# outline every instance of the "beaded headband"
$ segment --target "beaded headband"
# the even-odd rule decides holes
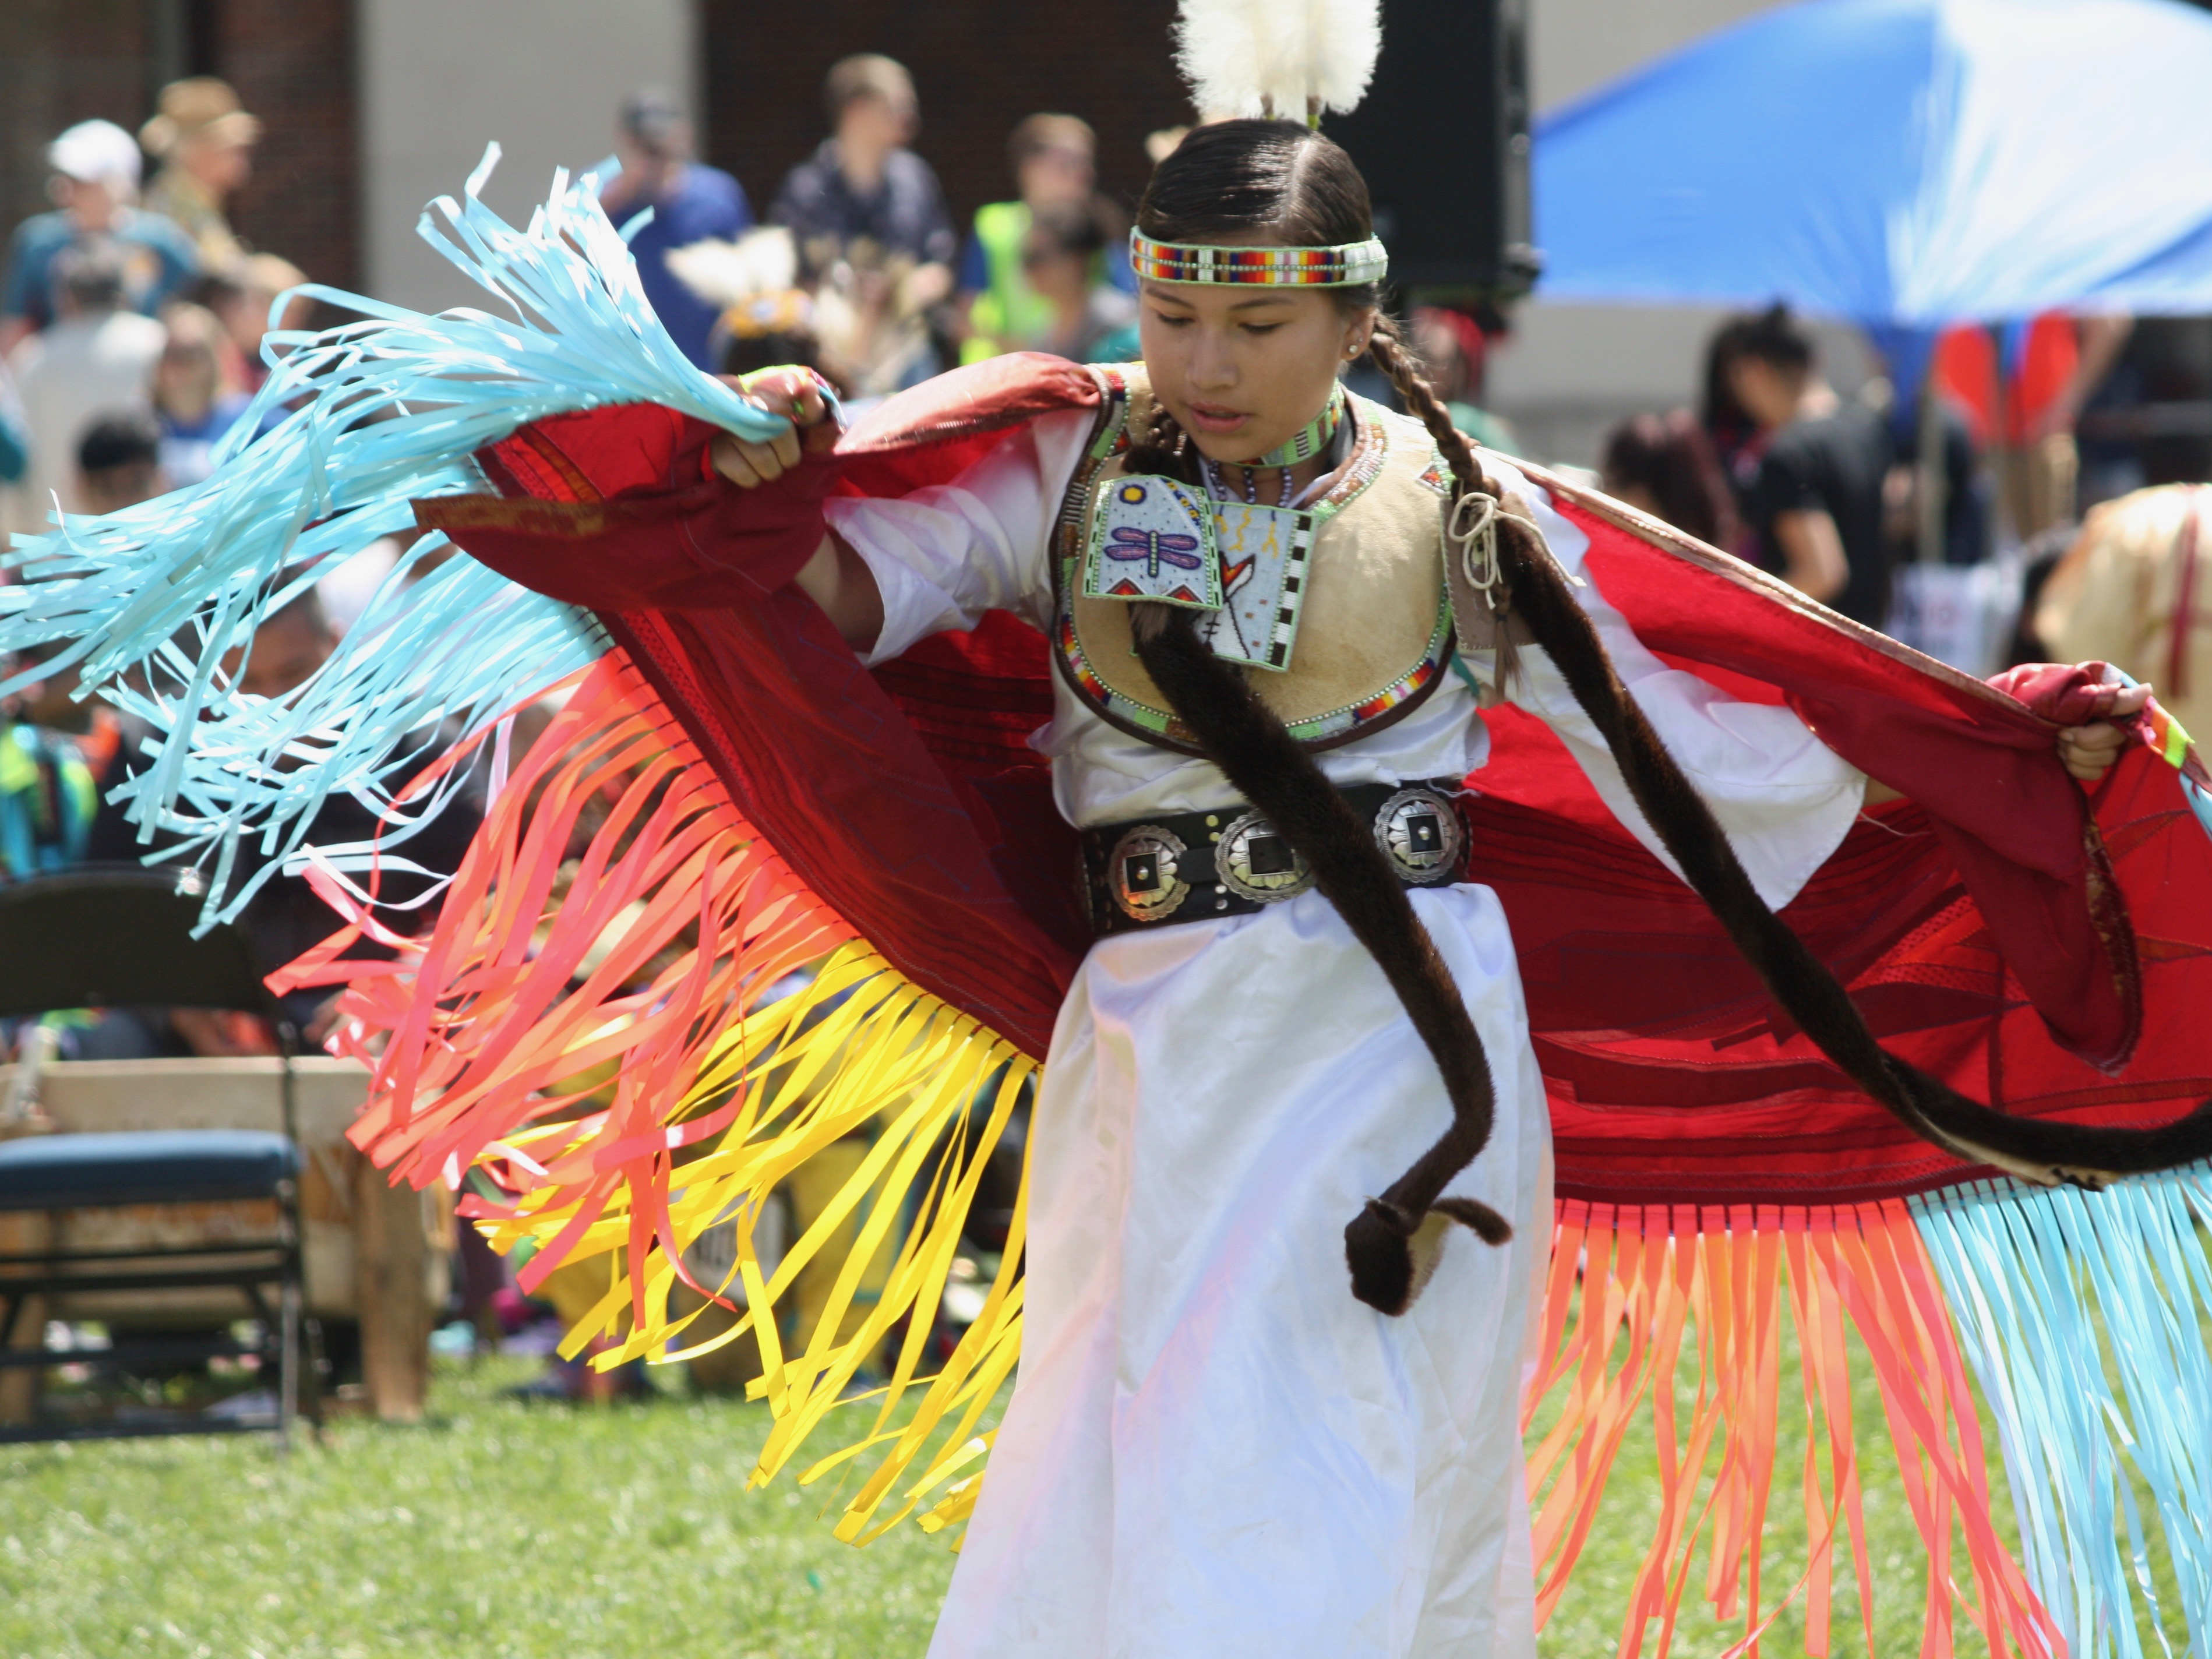
[[[1379,238],[1328,247],[1235,247],[1158,242],[1133,230],[1130,240],[1132,264],[1139,278],[1167,283],[1343,287],[1381,282],[1388,270],[1388,254]]]

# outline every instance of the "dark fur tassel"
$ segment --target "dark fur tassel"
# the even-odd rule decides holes
[[[1382,970],[1438,1066],[1454,1114],[1451,1127],[1380,1199],[1372,1199],[1346,1230],[1346,1255],[1355,1296],[1387,1314],[1401,1314],[1409,1307],[1436,1265],[1446,1223],[1459,1221],[1493,1246],[1510,1240],[1511,1225],[1492,1208],[1470,1198],[1442,1198],[1443,1189],[1486,1145],[1494,1115],[1494,1089],[1481,1041],[1447,968],[1366,827],[1245,681],[1198,638],[1188,612],[1162,605],[1135,606],[1132,629],[1139,658],[1176,714],[1236,788],[1266,816],[1314,872],[1316,882]]]

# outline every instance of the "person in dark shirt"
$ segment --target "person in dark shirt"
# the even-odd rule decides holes
[[[919,307],[936,305],[951,292],[956,238],[938,180],[927,164],[907,148],[918,127],[918,99],[905,68],[884,56],[865,54],[841,59],[829,72],[824,95],[834,134],[785,178],[769,220],[793,231],[810,274],[817,273],[844,255],[854,242],[866,241],[886,254],[907,256],[929,273],[908,286]]]
[[[1731,465],[1742,518],[1756,561],[1810,597],[1855,620],[1879,629],[1889,611],[1892,585],[1884,520],[1883,486],[1894,457],[1887,427],[1875,411],[1841,400],[1819,372],[1811,342],[1784,307],[1736,320],[1723,327],[1709,348],[1707,427]]]
[[[674,342],[696,365],[708,368],[708,341],[719,312],[679,280],[665,264],[667,252],[709,238],[731,240],[751,227],[754,219],[745,192],[732,175],[692,160],[693,125],[672,94],[650,88],[632,95],[623,106],[616,140],[623,169],[602,190],[601,204],[617,226],[648,208],[654,216],[629,242],[644,291]]]

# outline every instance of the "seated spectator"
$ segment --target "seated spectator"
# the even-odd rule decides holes
[[[226,217],[227,204],[251,176],[252,151],[262,134],[261,122],[241,108],[237,94],[226,82],[212,76],[196,76],[171,82],[160,92],[158,112],[140,129],[140,144],[162,165],[145,198],[148,210],[170,219],[194,243],[202,266],[211,270],[228,270],[245,258],[246,251]]]
[[[1037,113],[1020,122],[1009,139],[1009,155],[1019,192],[1018,200],[987,204],[978,210],[962,260],[957,286],[969,335],[963,346],[963,360],[971,362],[1033,343],[1051,328],[1048,308],[1025,276],[1023,264],[1030,228],[1036,216],[1048,212],[1094,211],[1101,221],[1104,238],[1087,277],[1095,284],[1110,284],[1133,296],[1137,287],[1126,248],[1127,225],[1095,189],[1095,133],[1086,122],[1070,115]]]
[[[126,131],[107,121],[82,122],[63,133],[49,148],[49,191],[56,210],[25,220],[14,232],[0,308],[0,356],[10,352],[25,335],[49,327],[56,319],[54,262],[65,249],[88,238],[104,238],[123,252],[123,304],[150,313],[196,270],[198,258],[189,239],[167,219],[134,208],[142,164],[137,144]]]
[[[1020,349],[1035,349],[1081,362],[1127,362],[1139,356],[1136,301],[1116,287],[1094,280],[1099,256],[1109,242],[1102,215],[1089,203],[1050,207],[1038,211],[1024,237],[1020,260],[1025,283],[1043,309],[1036,333],[1012,343]]]
[[[1603,489],[1611,495],[1723,550],[1737,551],[1741,538],[1734,505],[1711,446],[1694,416],[1686,409],[1663,415],[1636,415],[1615,428],[1606,443],[1601,467]]]
[[[295,297],[272,325],[271,311],[278,296],[307,283],[307,275],[289,261],[274,254],[258,253],[250,256],[239,269],[235,280],[210,284],[202,302],[221,319],[238,354],[238,371],[244,392],[257,392],[268,376],[269,368],[263,356],[263,343],[271,328],[292,331],[306,329],[316,302],[305,296]]]
[[[1737,319],[1719,330],[1708,349],[1706,428],[1734,450],[1733,478],[1753,558],[1802,592],[1856,621],[1880,629],[1887,619],[1892,596],[1891,567],[1885,535],[1884,484],[1893,459],[1891,438],[1883,417],[1869,408],[1841,400],[1820,374],[1811,341],[1784,306]]]
[[[33,724],[28,716],[43,688],[34,685],[0,700],[0,883],[70,867],[84,860],[97,801],[93,773],[70,738]],[[0,654],[0,680],[11,677],[19,665]]]
[[[170,488],[180,488],[202,482],[212,472],[215,447],[245,411],[251,399],[228,381],[224,368],[234,356],[221,324],[212,313],[197,305],[180,303],[170,306],[162,315],[168,335],[155,368],[153,386],[154,411],[160,425],[161,465]]]
[[[928,164],[907,148],[918,128],[918,100],[908,70],[888,57],[866,53],[842,59],[829,71],[824,97],[834,134],[785,178],[769,220],[793,231],[807,274],[816,276],[852,254],[855,243],[872,244],[880,263],[902,256],[915,266],[913,300],[925,309],[940,303],[951,292],[955,238],[937,179]]]
[[[645,293],[674,342],[696,365],[708,367],[708,343],[717,313],[677,277],[665,261],[669,252],[708,239],[733,240],[751,226],[754,217],[744,191],[733,176],[692,160],[693,125],[671,94],[648,88],[632,95],[623,106],[616,139],[623,170],[602,188],[601,204],[618,226],[648,208],[653,218],[631,238],[629,246]]]
[[[99,238],[64,247],[49,264],[56,283],[58,322],[21,343],[11,359],[30,438],[27,518],[42,523],[56,495],[66,511],[98,511],[79,495],[75,473],[78,448],[93,422],[102,415],[146,406],[154,369],[167,335],[160,322],[127,310],[125,256],[119,243]]]
[[[173,482],[164,476],[161,460],[162,434],[157,421],[146,410],[130,410],[100,416],[88,426],[78,446],[76,492],[85,512],[105,514],[139,504],[167,492]]]
[[[1480,319],[1458,307],[1422,307],[1413,313],[1411,342],[1425,367],[1455,427],[1480,446],[1510,453],[1517,441],[1510,425],[1482,408],[1489,339]],[[1395,407],[1395,393],[1388,400]]]

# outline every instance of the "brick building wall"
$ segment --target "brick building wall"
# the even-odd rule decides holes
[[[1170,34],[1175,0],[1122,0],[1109,8],[1041,7],[1032,0],[823,0],[805,6],[768,6],[757,0],[702,0],[706,98],[702,143],[708,160],[736,174],[763,214],[787,170],[808,155],[826,133],[820,88],[830,64],[848,53],[878,51],[900,60],[915,77],[923,128],[915,148],[939,173],[957,224],[964,229],[976,206],[1012,195],[1005,143],[1014,122],[1044,110],[1079,114],[1099,132],[1101,186],[1132,207],[1151,170],[1142,143],[1147,132],[1189,121],[1192,113],[1173,63]]]
[[[10,230],[22,218],[47,210],[46,148],[57,133],[80,121],[101,117],[133,130],[149,113],[150,94],[145,0],[0,0],[0,230]]]
[[[283,254],[315,281],[356,289],[361,281],[360,194],[355,75],[353,0],[215,0],[210,71],[233,82],[244,105],[267,124],[264,141],[255,155],[255,175],[233,205],[233,227],[254,247]]]
[[[47,208],[45,147],[58,132],[82,119],[104,118],[135,132],[152,112],[159,86],[177,74],[212,72],[232,81],[245,104],[267,124],[254,179],[233,205],[233,222],[250,244],[290,258],[316,280],[350,286],[359,276],[358,186],[352,0],[0,0],[0,230]]]

